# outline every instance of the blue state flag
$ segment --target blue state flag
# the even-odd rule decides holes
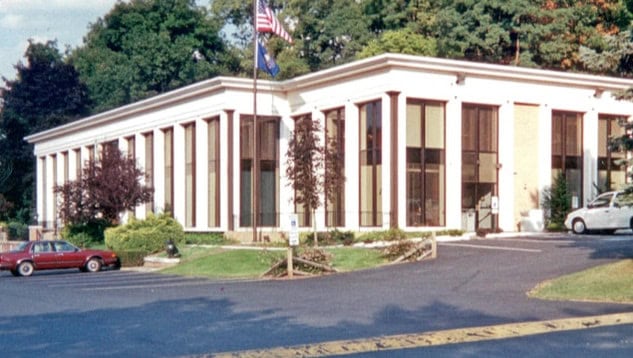
[[[268,54],[265,48],[262,43],[258,41],[258,68],[264,71],[274,77],[279,73],[280,69],[274,59],[270,56]]]

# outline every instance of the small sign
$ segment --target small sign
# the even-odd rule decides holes
[[[490,209],[492,209],[492,213],[495,214],[499,214],[499,197],[497,196],[492,196],[494,197],[490,198]]]
[[[492,196],[491,199],[491,208],[492,214],[498,214],[499,212],[499,198],[496,196]]]
[[[298,222],[298,218],[297,214],[290,214],[289,216],[289,220],[290,226],[288,234],[289,240],[289,245],[292,246],[298,246],[299,244]]]

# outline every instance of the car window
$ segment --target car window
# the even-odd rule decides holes
[[[24,250],[29,243],[30,242],[27,241],[20,243],[18,246],[11,250],[9,251],[14,252],[20,252]]]
[[[57,252],[74,252],[76,248],[76,247],[71,244],[67,242],[62,241],[60,242],[55,242],[55,247]]]
[[[41,242],[39,243],[35,243],[33,246],[33,252],[36,253],[41,253],[52,252],[52,249],[49,242]]]
[[[605,194],[598,197],[593,201],[591,203],[590,207],[595,208],[609,207],[611,200],[613,194]]]

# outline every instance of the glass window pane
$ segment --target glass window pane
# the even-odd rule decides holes
[[[442,104],[425,104],[425,148],[444,148],[444,108]]]
[[[421,126],[422,117],[421,110],[421,106],[418,104],[407,104],[407,129],[406,134],[407,138],[406,143],[407,147],[422,147]]]

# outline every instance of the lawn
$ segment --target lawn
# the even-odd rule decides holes
[[[189,276],[216,278],[253,278],[258,277],[269,269],[274,262],[286,257],[286,251],[258,250],[247,249],[233,250],[223,250],[219,248],[186,247],[181,251],[182,257],[179,265],[161,270],[162,273]],[[369,268],[381,265],[387,262],[378,250],[359,248],[346,248],[329,248],[325,250],[333,255],[331,265],[340,271],[351,271]]]
[[[552,300],[592,301],[626,303],[633,303],[633,259],[628,259],[613,263],[599,266],[579,272],[543,282],[527,294],[531,297]]]

